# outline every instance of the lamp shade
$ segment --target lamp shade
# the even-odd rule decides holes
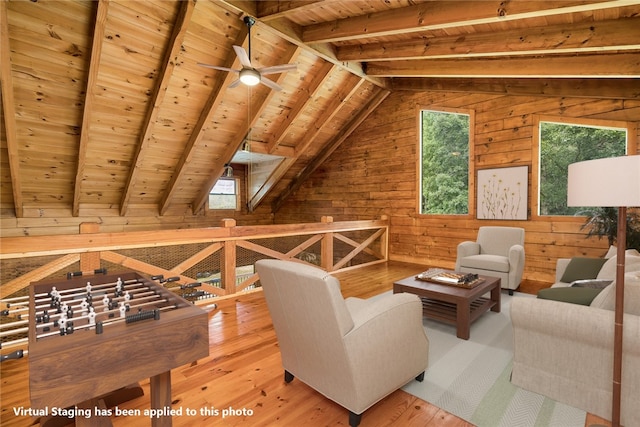
[[[640,155],[633,155],[592,160],[570,164],[568,168],[568,206],[619,207],[640,207]]]

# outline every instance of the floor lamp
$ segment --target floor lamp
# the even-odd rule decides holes
[[[622,364],[623,330],[625,257],[626,241],[626,213],[627,207],[640,207],[640,155],[634,155],[585,161],[569,165],[568,174],[568,206],[599,207],[618,207],[616,280],[613,364],[613,379],[612,422],[613,427],[620,426]]]

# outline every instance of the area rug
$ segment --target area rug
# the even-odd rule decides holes
[[[471,325],[471,336],[469,340],[457,339],[454,326],[427,319],[423,320],[429,340],[429,365],[423,383],[413,381],[402,389],[407,392],[433,404],[463,419],[480,427],[584,427],[586,415],[584,411],[568,406],[512,385],[509,380],[513,353],[512,330],[509,314],[511,298],[534,297],[522,294],[511,296],[503,292],[501,313],[487,312]]]

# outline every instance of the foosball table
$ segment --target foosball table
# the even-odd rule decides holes
[[[151,408],[160,414],[164,410],[170,414],[171,402],[171,369],[193,362],[209,355],[207,313],[154,281],[134,272],[119,274],[73,278],[66,280],[36,282],[31,284],[29,306],[29,380],[31,404],[35,409],[72,407],[99,397],[149,377]],[[152,426],[170,426],[172,421],[169,415],[152,418]]]

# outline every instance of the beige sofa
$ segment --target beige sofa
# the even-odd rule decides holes
[[[511,301],[511,315],[514,337],[514,353],[512,379],[512,384],[610,420],[612,404],[613,354],[615,281],[598,293],[589,306],[551,300],[517,297]],[[624,426],[640,426],[640,411],[637,406],[640,401],[640,271],[630,271],[625,274],[625,302],[622,386],[621,421]],[[626,258],[628,271],[639,260]],[[555,286],[569,286],[558,281]]]
[[[349,410],[349,424],[354,427],[359,424],[362,413],[377,402],[414,379],[422,382],[428,362],[429,343],[422,324],[422,303],[415,294],[390,294],[371,300],[352,298],[343,299],[337,279],[319,268],[297,262],[276,260],[259,260],[256,265],[278,340],[286,382],[291,382],[296,377],[328,398]]]

